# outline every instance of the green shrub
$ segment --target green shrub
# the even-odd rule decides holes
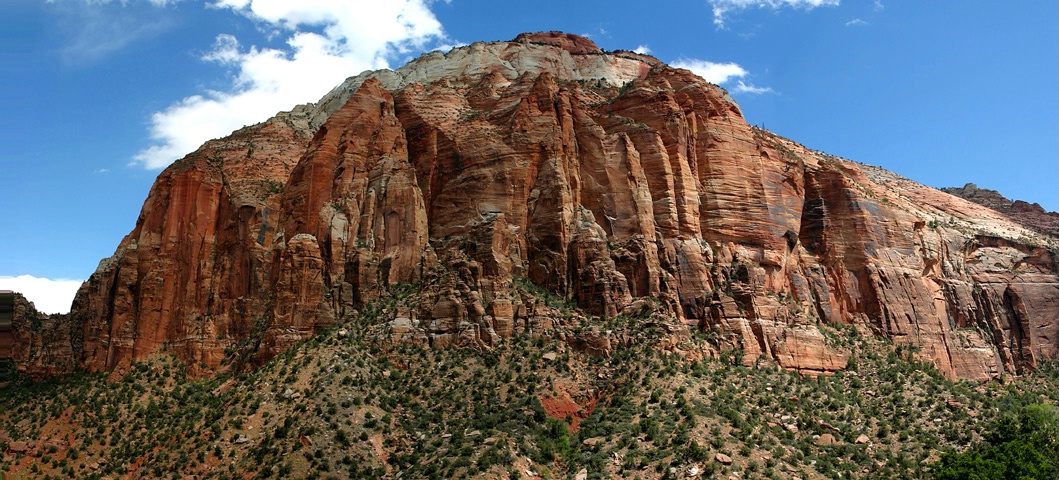
[[[1057,460],[1059,456],[1059,428],[1057,424],[1058,416],[1053,405],[1031,404],[1014,413],[1007,413],[994,420],[984,435],[984,441],[964,453],[946,453],[935,465],[937,479],[1055,479],[1057,475]]]

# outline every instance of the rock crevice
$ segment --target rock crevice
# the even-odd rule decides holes
[[[24,331],[19,367],[28,372],[115,369],[158,351],[169,351],[202,373],[210,373],[252,338],[255,359],[261,361],[362,308],[384,293],[410,287],[410,300],[384,313],[391,338],[440,346],[465,342],[487,347],[513,334],[538,335],[562,325],[591,324],[596,317],[660,315],[711,334],[719,348],[740,348],[744,363],[763,361],[814,374],[843,368],[850,353],[828,338],[820,325],[851,325],[913,347],[949,376],[981,379],[1034,366],[1059,350],[1059,280],[1056,276],[1056,238],[1023,228],[998,213],[872,167],[826,155],[747,124],[726,91],[690,73],[629,52],[605,53],[580,36],[545,33],[429,54],[400,69],[355,76],[320,101],[206,144],[159,175],[134,229],[80,290],[70,315],[59,320],[71,358],[57,360],[31,354],[41,335]],[[606,353],[611,338],[596,335],[591,348]]]

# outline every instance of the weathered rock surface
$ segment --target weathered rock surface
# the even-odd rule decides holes
[[[19,293],[15,293],[11,329],[0,333],[11,347],[7,353],[16,360],[19,373],[34,379],[39,379],[49,376],[69,372],[77,367],[77,351],[80,333],[75,322],[71,322],[66,314],[48,315],[37,311],[32,303]]]
[[[1040,205],[1036,203],[1032,204],[1021,200],[1010,200],[994,190],[980,188],[972,182],[960,187],[941,188],[942,191],[971,201],[990,208],[1006,215],[1024,226],[1052,235],[1059,236],[1059,212],[1048,212]]]
[[[630,52],[604,53],[582,37],[548,32],[428,54],[398,70],[364,73],[345,82],[319,101],[208,143],[161,173],[134,229],[82,288],[64,325],[72,358],[47,360],[23,353],[18,359],[26,370],[113,369],[157,351],[169,351],[205,374],[219,367],[227,356],[259,361],[360,309],[383,292],[406,288],[405,303],[384,312],[393,339],[443,345],[463,343],[487,347],[512,334],[538,335],[564,325],[593,324],[570,304],[593,317],[663,318],[708,331],[719,347],[741,349],[744,363],[764,361],[813,374],[844,368],[849,354],[820,331],[820,324],[848,325],[912,346],[949,376],[982,379],[1056,357],[1059,338],[1059,295],[1054,238],[1028,229],[996,212],[878,169],[823,154],[749,125],[727,92],[688,72]],[[590,334],[565,337],[577,348],[603,355],[620,339],[590,329]],[[40,345],[43,340],[28,332],[21,342]]]

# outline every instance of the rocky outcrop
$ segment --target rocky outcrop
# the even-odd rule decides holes
[[[48,315],[37,311],[34,305],[23,296],[16,292],[14,298],[10,329],[0,330],[0,335],[5,347],[4,358],[10,358],[15,361],[17,372],[32,379],[41,379],[46,377],[71,371],[77,367],[77,349],[80,344],[80,331],[75,323],[70,321],[67,315],[63,314]]]
[[[1032,204],[1021,200],[1010,200],[994,190],[980,188],[973,183],[968,183],[962,187],[955,187],[941,188],[942,191],[971,201],[997,211],[1011,218],[1022,225],[1053,236],[1059,236],[1059,212],[1048,212],[1040,205],[1036,203]]]
[[[614,339],[591,327],[600,319],[623,316],[634,322],[665,321],[706,331],[720,349],[740,349],[744,363],[767,362],[813,374],[843,369],[850,354],[821,331],[821,324],[846,325],[912,346],[949,376],[981,379],[1030,367],[1057,354],[1059,297],[1054,238],[1028,230],[993,211],[878,169],[819,153],[747,124],[727,92],[688,72],[630,52],[605,53],[582,37],[548,32],[428,54],[398,70],[367,73],[349,79],[320,101],[209,143],[160,174],[135,227],[78,293],[70,318],[75,364],[94,371],[117,368],[157,351],[169,351],[203,374],[214,370],[234,354],[261,360],[359,310],[386,292],[402,291],[400,303],[381,312],[390,338],[442,346],[461,342],[486,348],[513,334],[539,335],[551,331],[594,354],[607,354]],[[566,334],[570,326],[588,326],[592,336]]]
[[[113,369],[162,349],[186,361],[192,371],[217,368],[230,349],[266,326],[273,331],[284,331],[295,326],[275,322],[273,317],[292,318],[274,309],[274,286],[292,287],[277,278],[292,261],[290,253],[284,258],[283,234],[279,231],[280,195],[309,138],[307,109],[298,109],[264,123],[239,130],[227,138],[211,141],[164,171],[153,185],[133,231],[122,240],[114,256],[101,261],[95,273],[83,284],[74,301],[69,318],[84,332],[77,363],[91,371]]]

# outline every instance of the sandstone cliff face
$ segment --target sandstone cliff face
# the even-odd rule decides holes
[[[410,288],[406,303],[385,312],[389,335],[400,341],[489,345],[519,332],[537,336],[552,329],[576,346],[604,355],[615,338],[592,328],[598,317],[663,318],[707,331],[721,348],[741,348],[744,362],[764,361],[810,373],[841,370],[850,354],[823,335],[820,324],[844,324],[912,346],[950,376],[980,379],[1033,366],[1059,350],[1059,293],[1054,238],[1031,232],[993,211],[877,169],[816,152],[747,124],[727,92],[687,72],[630,52],[603,53],[585,38],[549,32],[429,54],[402,68],[352,77],[320,101],[209,143],[160,174],[136,226],[79,292],[69,319],[73,364],[92,370],[115,369],[157,351],[169,351],[203,374],[217,369],[228,354],[248,352],[259,361],[355,312],[383,292]],[[542,301],[541,290],[580,307],[582,313]],[[588,326],[588,333],[573,335],[571,325]]]
[[[76,296],[69,316],[84,330],[77,362],[91,371],[113,369],[160,350],[171,351],[194,368],[218,366],[229,348],[272,321],[270,299],[280,271],[287,272],[284,294],[299,286],[291,271],[281,269],[276,257],[281,192],[309,138],[306,113],[296,111],[238,131],[224,139],[211,141],[164,171],[152,187],[134,230],[122,240],[114,256],[104,260]],[[305,252],[293,248],[287,259],[294,256]]]
[[[78,367],[76,353],[80,343],[80,333],[76,323],[69,321],[68,315],[62,314],[49,315],[38,312],[32,303],[20,294],[15,293],[11,329],[0,332],[0,337],[5,346],[4,358],[15,358],[18,373],[33,379],[41,379],[50,376],[69,372]]]

